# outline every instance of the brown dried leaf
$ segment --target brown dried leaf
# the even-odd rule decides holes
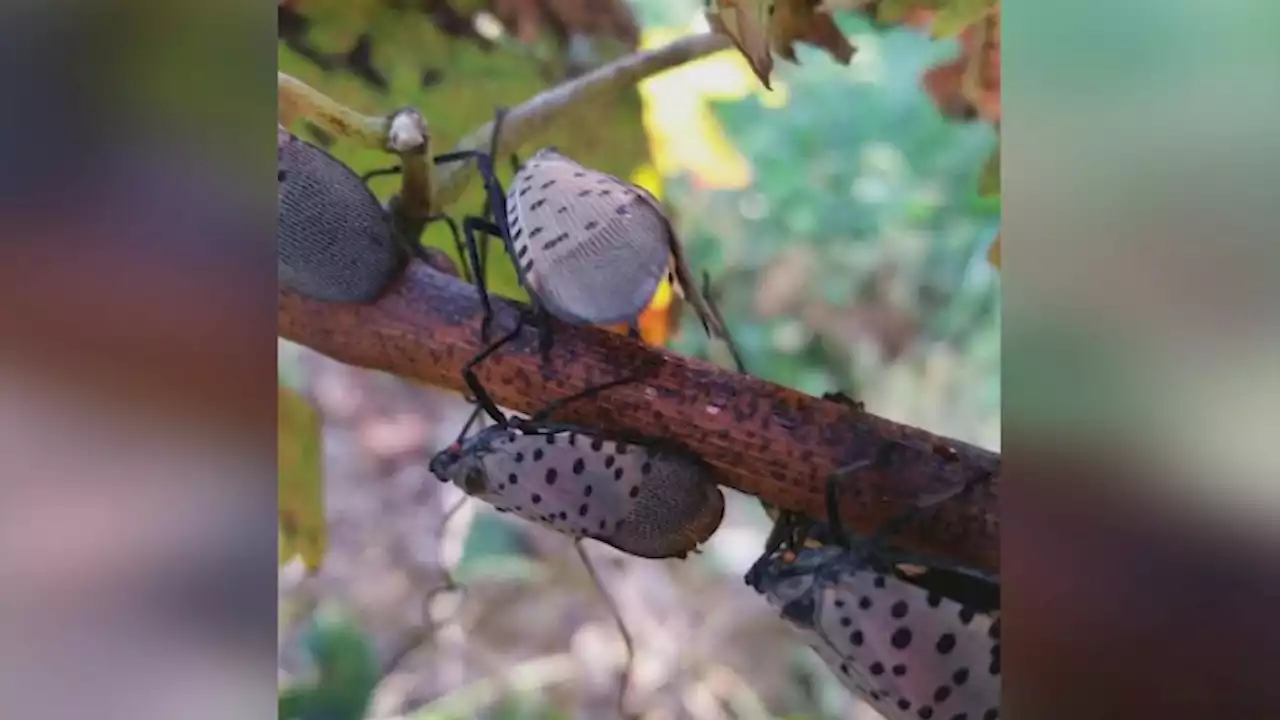
[[[639,41],[639,27],[629,5],[623,0],[491,0],[489,9],[508,31],[522,43],[531,44],[548,32],[562,41],[575,34],[595,38],[612,38],[618,40],[630,50],[637,49]]]
[[[729,37],[744,57],[765,88],[771,90],[770,77],[773,61],[770,51],[769,30],[769,19],[773,9],[773,0],[717,0],[715,10],[706,13],[711,29]]]
[[[829,9],[822,7],[822,0],[717,0],[715,9],[706,14],[713,30],[729,37],[744,57],[764,86],[771,90],[770,77],[773,66],[772,51],[792,62],[798,62],[793,45],[797,42],[805,42],[824,49],[840,64],[849,64],[855,50],[835,23]]]
[[[981,22],[966,29],[960,34],[961,54],[954,61],[932,68],[923,75],[922,84],[944,115],[963,119],[981,118],[997,124],[1001,119],[1000,100],[1000,7],[996,6]]]
[[[820,9],[821,0],[780,0],[769,25],[770,45],[775,53],[792,62],[797,62],[793,45],[797,40],[825,49],[837,62],[847,65],[853,57],[855,49],[836,25],[830,12]]]
[[[490,10],[517,41],[526,45],[534,43],[540,35],[545,19],[545,12],[538,0],[493,0]]]

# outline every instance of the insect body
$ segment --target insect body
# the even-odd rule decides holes
[[[995,720],[999,714],[1000,680],[999,580],[969,569],[948,566],[888,548],[886,537],[915,512],[893,521],[871,538],[852,543],[839,524],[836,474],[827,483],[828,522],[820,524],[783,512],[770,536],[765,553],[746,574],[745,581],[763,595],[818,654],[846,686],[889,720],[952,718]],[[987,480],[984,475],[964,487]]]
[[[614,324],[634,321],[647,305],[678,255],[672,255],[669,226],[656,201],[647,192],[609,175],[585,168],[549,147],[529,157],[516,174],[506,197],[506,209],[516,264],[531,289],[554,315],[573,324]]]
[[[607,174],[584,167],[553,148],[543,148],[517,169],[509,190],[504,190],[494,171],[493,157],[504,112],[498,111],[492,152],[464,151],[438,156],[435,163],[475,158],[484,182],[492,220],[470,217],[463,220],[471,263],[479,267],[475,231],[499,236],[516,266],[518,277],[542,317],[541,334],[543,356],[550,350],[550,329],[543,312],[575,325],[627,323],[633,327],[665,277],[673,280],[700,317],[705,329],[733,346],[723,322],[699,292],[674,231],[660,203],[645,190]],[[478,282],[487,317],[491,314],[484,282]]]
[[[497,423],[453,444],[433,457],[429,469],[443,481],[452,481],[465,492],[502,510],[544,525],[575,538],[593,538],[628,553],[647,558],[684,557],[715,532],[724,514],[724,498],[701,459],[686,450],[653,441],[615,437],[574,425],[546,422],[551,406],[527,420],[505,417],[485,392],[471,368],[519,331],[518,327],[471,362],[463,374],[478,403]],[[601,385],[552,405],[557,407],[568,401],[634,379],[630,378]]]
[[[367,186],[368,179],[387,171],[376,171],[362,177],[327,152],[300,139],[278,126],[278,278],[281,285],[313,299],[335,302],[368,302],[377,298],[403,270],[411,255],[438,268],[440,264],[416,239],[409,239]],[[428,220],[443,219],[448,223],[460,254],[463,246],[455,223],[446,216],[433,216]]]
[[[280,284],[313,299],[337,302],[365,302],[375,299],[403,269],[408,260],[407,248],[395,233],[385,212],[375,197],[355,173],[331,155],[278,127],[278,277]]]
[[[796,552],[780,549],[760,559],[747,574],[746,581],[760,591],[826,663],[846,687],[890,720],[946,719],[993,720],[1000,715],[1000,636],[998,615],[984,613],[916,585],[895,573],[878,571],[866,557],[842,547],[829,545],[803,548]]]

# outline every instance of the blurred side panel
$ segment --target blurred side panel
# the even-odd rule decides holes
[[[1280,21],[1280,4],[1149,0],[1115,3],[1093,0],[1076,3],[1009,3],[1004,14],[1004,167],[1003,282],[1005,290],[1005,501],[1006,718],[1280,718],[1280,621],[1280,567],[1275,554],[1280,528],[1280,349],[1277,217],[1280,182],[1280,87],[1274,29]]]
[[[273,717],[275,705],[275,279],[273,267],[275,208],[271,182],[275,47],[273,8],[260,2],[156,3],[132,0],[94,3],[9,3],[0,10],[0,380],[0,702],[6,717],[168,719]]]

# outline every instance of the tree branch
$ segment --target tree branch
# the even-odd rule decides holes
[[[999,455],[882,418],[845,404],[820,399],[660,349],[593,327],[574,327],[555,322],[555,343],[547,375],[541,371],[536,351],[536,331],[529,327],[477,369],[481,380],[499,404],[526,413],[536,411],[551,400],[647,367],[655,367],[643,380],[606,391],[587,402],[570,404],[556,419],[600,428],[676,440],[696,451],[718,471],[717,481],[777,506],[825,521],[825,480],[835,470],[858,460],[878,459],[875,467],[850,477],[842,491],[841,518],[851,529],[866,534],[910,508],[922,497],[937,496],[989,472],[992,481],[940,502],[904,528],[899,538],[904,548],[996,573],[999,569]],[[462,392],[461,367],[480,350],[479,325],[482,313],[475,287],[416,261],[381,299],[365,305],[316,302],[286,290],[279,291],[278,334],[352,366],[384,371]],[[494,336],[517,323],[518,304],[491,295],[495,311]]]

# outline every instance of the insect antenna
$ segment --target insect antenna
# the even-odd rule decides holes
[[[712,291],[710,273],[704,270],[703,273],[702,294],[709,311],[723,332],[721,338],[728,348],[739,373],[746,374],[745,364],[738,349],[719,310],[716,298]]]
[[[505,427],[510,424],[508,418],[500,411],[490,395],[483,386],[474,370],[475,366],[484,361],[499,348],[512,340],[520,331],[524,327],[521,319],[511,331],[485,348],[468,362],[464,367],[462,372],[465,384],[472,393],[479,408],[491,417],[497,424]]]
[[[531,417],[530,421],[537,423],[544,422],[554,414],[569,404],[598,394],[611,388],[637,382],[645,377],[649,373],[643,370],[597,385],[593,386],[571,395],[556,399],[551,401]]]
[[[635,654],[635,648],[633,636],[624,621],[619,607],[605,586],[579,538],[574,540],[574,547],[598,591],[605,601],[622,638],[625,646],[626,653],[617,703],[617,708],[620,718],[629,718],[634,717],[626,712],[626,701],[632,673]]]

